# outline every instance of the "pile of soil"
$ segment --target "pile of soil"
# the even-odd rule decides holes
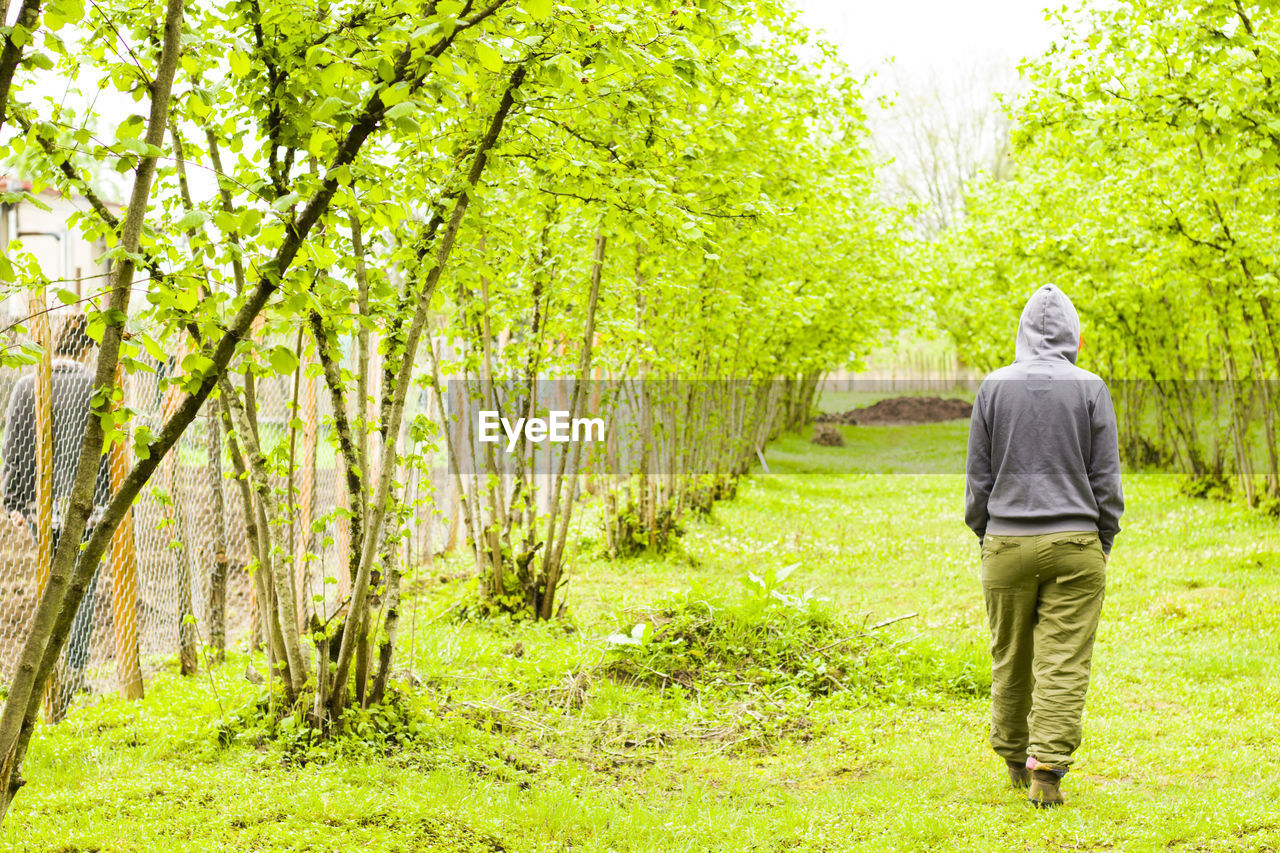
[[[931,423],[959,419],[969,419],[973,404],[961,399],[924,396],[903,396],[882,400],[872,405],[839,413],[825,413],[817,417],[817,423],[836,423],[848,425],[899,425]]]
[[[843,437],[837,428],[830,423],[820,422],[815,425],[814,431],[811,441],[815,445],[831,447],[843,447],[845,444]]]

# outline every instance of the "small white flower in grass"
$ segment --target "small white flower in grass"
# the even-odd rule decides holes
[[[641,645],[646,641],[649,628],[648,623],[639,623],[634,626],[629,634],[616,633],[609,636],[607,640],[610,644],[619,646],[626,645],[633,645],[637,646]]]

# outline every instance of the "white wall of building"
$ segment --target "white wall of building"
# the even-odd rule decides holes
[[[52,292],[63,287],[84,298],[106,288],[109,266],[100,260],[105,251],[103,243],[85,241],[76,228],[69,228],[67,222],[71,214],[89,207],[83,198],[66,197],[54,191],[40,193],[39,200],[50,208],[45,210],[28,201],[0,206],[0,246],[6,254],[12,256],[11,242],[20,241],[24,250],[32,253],[39,262],[44,274],[50,281],[49,304],[58,304]],[[4,290],[7,295],[0,299],[0,314],[11,319],[27,315],[28,286],[5,282]],[[0,177],[0,191],[14,191],[26,188],[22,183],[10,178]]]

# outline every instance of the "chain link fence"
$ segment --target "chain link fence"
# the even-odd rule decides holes
[[[212,400],[161,464],[117,532],[83,602],[63,656],[60,679],[76,688],[139,696],[146,676],[178,659],[199,660],[214,638],[222,609],[228,648],[249,646],[258,630],[243,503],[218,406]],[[90,397],[96,348],[75,349],[76,332],[84,329],[84,316],[65,306],[46,311],[36,295],[32,300],[25,341],[10,334],[10,348],[28,341],[40,344],[46,353],[40,362],[21,370],[0,367],[0,434],[3,438],[0,478],[4,483],[5,523],[0,524],[0,677],[10,678],[45,582],[73,478]],[[340,457],[330,439],[332,405],[323,381],[304,365],[296,374],[256,378],[257,431],[285,517],[272,526],[275,542],[291,559],[304,621],[314,611],[324,622],[349,592],[346,561],[350,535]],[[411,571],[450,545],[457,534],[452,481],[442,466],[424,465],[402,477],[401,496],[415,507],[401,539],[401,563]],[[155,433],[180,402],[183,392],[163,381],[177,370],[185,350],[179,348],[153,371],[123,375],[124,403],[135,412],[131,429],[147,426]],[[102,506],[133,463],[129,442],[115,445],[104,460],[94,504]],[[407,453],[427,450],[410,442],[412,417],[432,406],[431,394],[412,394],[402,444]],[[214,587],[225,560],[226,600],[220,609]],[[376,441],[371,437],[370,458],[377,458]]]

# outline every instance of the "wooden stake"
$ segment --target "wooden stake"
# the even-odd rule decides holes
[[[38,594],[42,594],[48,581],[53,553],[52,539],[53,481],[52,382],[52,336],[46,306],[44,288],[40,287],[31,291],[29,297],[29,313],[33,319],[33,329],[36,342],[42,349],[41,359],[36,369],[34,395],[36,467],[36,530],[37,552],[36,576]],[[58,692],[59,673],[55,670],[46,690],[46,722],[55,722],[51,700]]]
[[[126,700],[143,699],[144,689],[139,656],[140,635],[137,622],[137,556],[133,515],[130,509],[125,514],[111,541],[110,552],[110,563],[112,575],[112,609],[116,664],[120,695]],[[111,446],[109,465],[112,491],[118,489],[131,467],[127,435],[126,440]],[[123,383],[123,370],[117,369],[117,381]]]
[[[180,544],[175,553],[175,564],[178,571],[178,624],[180,669],[183,675],[194,675],[198,668],[198,655],[196,629],[190,620],[194,618],[194,610],[192,600],[192,571],[190,545],[181,504],[182,500],[179,489],[178,470],[180,462],[180,452],[167,455],[162,464],[163,477],[169,498],[166,513],[170,522],[169,532]],[[163,405],[162,419],[167,422],[176,410],[181,397],[180,387],[172,383],[166,390]],[[180,344],[175,359],[175,370],[187,351],[186,344]]]
[[[303,456],[301,464],[301,481],[299,492],[298,536],[295,545],[294,561],[297,596],[300,605],[298,609],[299,631],[306,631],[306,615],[310,600],[308,578],[310,574],[310,564],[307,559],[310,551],[311,531],[315,501],[318,408],[316,382],[314,377],[306,377],[304,369],[304,388],[305,410],[303,417]]]

